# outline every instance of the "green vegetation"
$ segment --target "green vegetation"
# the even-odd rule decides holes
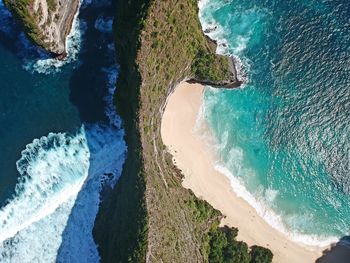
[[[271,262],[272,254],[268,249],[254,246],[249,250],[244,242],[236,241],[237,228],[219,228],[221,214],[206,202],[198,199],[191,191],[183,188],[181,184],[182,174],[172,163],[172,158],[163,145],[160,135],[161,118],[167,96],[176,85],[185,78],[192,78],[215,82],[232,79],[227,58],[215,55],[215,44],[205,37],[198,20],[197,0],[119,0],[117,3],[114,30],[120,69],[115,100],[118,111],[124,122],[126,140],[128,147],[128,153],[119,182],[114,190],[105,194],[103,203],[97,216],[94,229],[94,237],[98,244],[102,262],[144,262],[148,260],[154,262],[256,262],[263,263]],[[30,13],[34,0],[4,0],[6,4],[22,22],[29,37],[44,48],[34,17]],[[49,10],[56,8],[55,0],[48,0]]]
[[[273,255],[271,251],[270,250],[263,247],[257,246],[253,246],[252,245],[250,255],[251,253],[251,262],[254,263],[267,263],[272,262]]]
[[[217,70],[213,65],[215,65],[218,56],[212,53],[207,53],[204,49],[200,49],[197,53],[193,62],[192,66],[192,70],[195,74],[196,78],[204,80],[209,80],[218,82],[224,80],[228,77],[222,73],[225,73],[221,70]],[[229,65],[227,60],[222,60],[221,64],[225,66],[224,67],[228,69]]]
[[[57,4],[55,0],[47,0],[47,3],[49,11],[55,11],[56,7],[56,3]]]
[[[40,32],[36,23],[35,20],[34,16],[30,13],[30,11],[33,7],[34,0],[4,0],[5,5],[6,5],[15,16],[17,20],[21,22],[24,28],[26,33],[32,41],[45,48],[45,44],[41,40]]]
[[[231,255],[240,255],[244,258],[247,247],[242,241],[229,246],[224,243],[232,239],[218,228],[221,214],[206,202],[196,198],[192,192],[181,186],[182,174],[173,164],[171,155],[166,151],[160,136],[161,117],[167,96],[178,82],[186,78],[203,78],[213,81],[231,79],[232,75],[228,67],[228,58],[215,55],[215,45],[204,36],[198,20],[197,0],[118,0],[116,8],[116,17],[114,27],[118,61],[120,65],[119,78],[117,82],[116,107],[124,122],[126,134],[125,138],[128,145],[128,156],[124,165],[122,175],[115,189],[105,197],[95,223],[94,236],[98,244],[102,262],[143,262],[147,260],[154,262],[210,262],[215,253],[224,260]],[[221,238],[226,240],[222,245],[220,242]]]
[[[210,240],[209,243],[209,262],[212,263],[271,263],[273,257],[272,252],[268,249],[262,247],[256,246],[252,246],[249,251],[247,244],[241,241],[237,241],[236,239],[238,232],[238,228],[230,228],[226,226],[220,229],[217,225],[213,225],[213,226],[209,233]]]
[[[120,66],[120,74],[117,84],[118,89],[117,106],[118,112],[124,121],[124,126],[126,134],[125,139],[128,146],[128,155],[123,167],[122,175],[115,189],[107,195],[96,219],[94,230],[94,238],[98,241],[100,253],[102,257],[102,262],[144,262],[147,250],[148,224],[148,218],[145,200],[145,190],[146,186],[143,168],[142,152],[140,138],[137,121],[137,115],[139,111],[139,105],[138,96],[141,83],[141,77],[137,70],[136,60],[136,56],[139,44],[139,34],[143,26],[141,21],[145,18],[148,7],[148,2],[143,0],[141,1],[119,1],[116,9],[115,30],[116,45],[118,50],[118,59]]]

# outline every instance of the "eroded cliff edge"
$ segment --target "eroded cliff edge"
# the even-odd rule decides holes
[[[205,37],[198,20],[197,0],[117,0],[114,31],[120,69],[115,100],[118,111],[123,120],[126,133],[125,139],[128,146],[128,154],[121,177],[115,189],[105,196],[95,223],[94,236],[99,248],[102,262],[207,262],[217,251],[220,256],[223,252],[221,241],[226,238],[224,233],[219,227],[219,222],[222,215],[207,203],[199,199],[181,185],[182,174],[173,164],[170,155],[163,145],[160,134],[161,119],[167,96],[177,84],[184,79],[214,84],[225,84],[235,87],[240,84],[230,70],[228,58],[215,55],[215,44]],[[39,45],[56,55],[65,53],[65,40],[79,5],[79,0],[4,0],[8,6],[24,26],[28,36]],[[236,252],[247,251],[247,246],[240,242],[232,244]],[[236,230],[225,229],[234,239]]]
[[[230,243],[231,252],[237,253],[235,257],[245,257],[243,262],[249,262],[251,255],[246,244],[235,240],[236,229],[220,229],[219,222],[222,215],[207,203],[199,199],[189,190],[181,187],[182,173],[172,164],[172,159],[162,142],[160,133],[161,119],[168,95],[178,83],[185,79],[207,83],[228,84],[235,88],[240,84],[230,70],[229,59],[215,54],[216,45],[204,36],[198,18],[198,0],[119,0],[117,2],[114,29],[118,61],[120,69],[115,100],[118,111],[124,122],[128,154],[121,177],[115,189],[107,196],[102,204],[95,223],[94,236],[103,262],[221,262],[211,260],[216,254],[223,258],[224,243]],[[270,251],[259,248],[264,253]]]
[[[197,0],[184,0],[176,1],[118,0],[114,25],[115,40],[120,71],[117,83],[116,104],[117,109],[124,122],[128,154],[120,179],[114,191],[103,202],[95,223],[94,235],[103,262],[203,262],[208,258],[205,246],[208,241],[208,232],[212,224],[219,216],[218,212],[205,203],[197,200],[193,194],[181,186],[181,172],[176,169],[161,140],[160,127],[162,112],[168,94],[174,86],[184,78],[194,76],[197,68],[192,68],[193,60],[202,58],[198,56],[199,48],[203,49],[213,63],[213,69],[205,67],[205,63],[199,63],[198,71],[206,70],[218,79],[224,79],[232,74],[228,71],[226,58],[217,59],[210,44],[202,33],[197,16]],[[203,209],[198,211],[197,206]]]
[[[80,0],[4,0],[4,2],[11,11],[24,27],[26,33],[31,40],[49,52],[56,56],[64,57],[66,53],[66,38],[71,29],[74,17],[78,9]]]

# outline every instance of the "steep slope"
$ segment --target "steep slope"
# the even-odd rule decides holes
[[[7,6],[21,23],[24,26],[26,34],[36,43],[47,51],[57,55],[65,56],[66,50],[65,44],[66,38],[70,31],[74,17],[79,7],[79,0],[3,0]]]
[[[182,187],[182,173],[172,164],[172,158],[163,145],[160,134],[161,119],[167,96],[177,84],[184,79],[192,79],[214,83],[220,83],[224,80],[233,86],[239,85],[230,70],[228,58],[215,55],[215,43],[210,42],[203,34],[198,18],[197,0],[166,0],[160,1],[130,0],[120,0],[117,5],[114,28],[120,72],[117,84],[116,105],[124,123],[129,154],[123,168],[122,175],[114,191],[105,198],[95,223],[94,236],[98,244],[102,262],[208,262],[210,255],[216,253],[222,255],[223,245],[227,240],[225,232],[234,240],[237,229],[221,229],[217,226],[222,215],[207,203],[194,196],[192,192]],[[237,253],[248,254],[248,248],[245,243],[230,243]]]

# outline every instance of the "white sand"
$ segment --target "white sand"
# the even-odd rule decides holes
[[[194,131],[199,110],[202,103],[203,86],[198,84],[190,84],[182,82],[169,97],[168,102],[162,120],[161,133],[163,141],[174,158],[174,162],[183,173],[184,177],[183,186],[192,190],[197,197],[204,199],[210,203],[213,207],[221,211],[226,217],[222,223],[231,226],[238,227],[239,231],[238,239],[246,242],[250,245],[259,245],[271,249],[274,255],[274,262],[279,262],[284,263],[291,262],[296,263],[309,262],[313,262],[322,255],[322,251],[326,248],[312,247],[307,247],[289,240],[285,235],[276,230],[266,223],[246,201],[241,198],[237,197],[231,188],[228,178],[214,169],[214,163],[215,157],[207,145]]]

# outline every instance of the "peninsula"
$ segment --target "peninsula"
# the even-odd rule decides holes
[[[129,1],[119,0],[116,4],[116,11],[114,24],[115,40],[120,68],[115,99],[117,110],[123,121],[128,152],[121,176],[115,188],[105,195],[95,222],[94,237],[98,247],[102,262],[226,262],[234,259],[240,262],[271,262],[273,255],[269,249],[242,241],[236,239],[239,230],[233,226],[220,226],[223,215],[206,201],[198,197],[190,190],[182,186],[184,175],[172,161],[173,156],[169,153],[161,138],[161,123],[168,96],[173,92],[176,86],[184,80],[217,86],[236,87],[241,84],[233,72],[230,58],[215,55],[216,44],[208,39],[203,33],[198,17],[198,0],[163,1],[135,0]],[[61,58],[65,55],[65,40],[79,6],[79,0],[5,0],[6,4],[25,28],[27,35],[35,42],[49,52]]]
[[[96,221],[94,233],[103,262],[223,262],[234,256],[242,262],[270,262],[272,255],[269,250],[255,245],[250,250],[246,243],[236,240],[237,228],[220,228],[221,213],[206,202],[196,197],[191,190],[186,189],[182,186],[183,174],[172,162],[172,157],[164,145],[161,136],[161,121],[168,96],[183,79],[219,83],[223,81],[234,82],[236,77],[232,75],[229,58],[215,55],[216,45],[205,37],[198,19],[198,0],[181,0],[177,1],[118,1],[114,26],[120,71],[117,83],[116,103],[118,111],[124,122],[129,153],[123,168],[122,175],[115,189],[103,203]],[[254,261],[257,255],[262,255],[263,261]]]
[[[25,31],[29,38],[41,47],[61,59],[63,59],[66,55],[66,38],[71,29],[74,17],[77,12],[80,2],[79,0],[3,0],[7,6],[24,27]]]

